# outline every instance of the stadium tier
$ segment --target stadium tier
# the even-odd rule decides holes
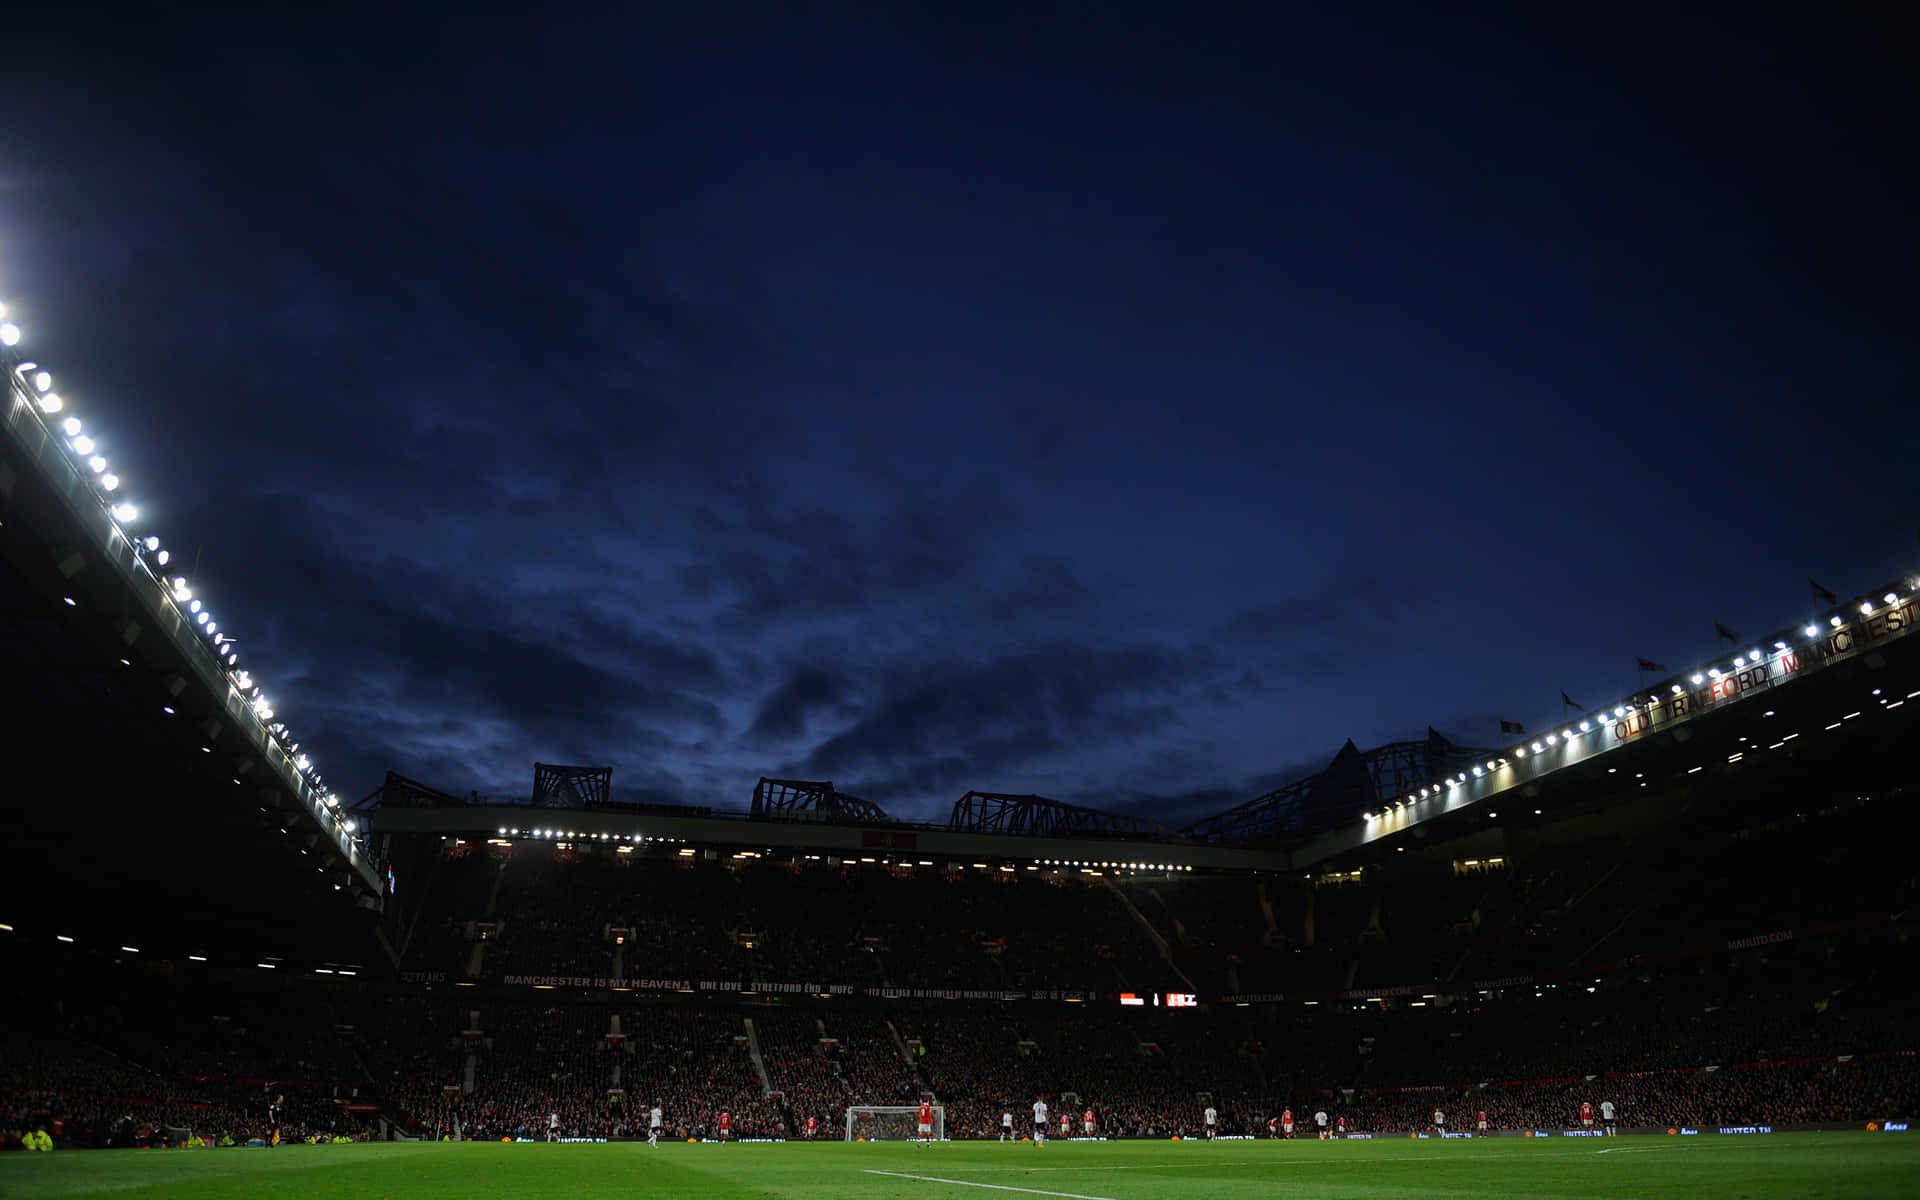
[[[1920,1103],[1911,948],[1916,879],[1912,747],[1920,742],[1920,655],[1913,579],[1872,590],[1505,746],[1475,750],[1442,736],[1337,752],[1325,769],[1179,830],[1036,796],[968,791],[945,822],[906,822],[828,782],[762,779],[746,807],[624,803],[607,768],[537,764],[529,798],[501,804],[394,775],[357,803],[337,803],[191,596],[89,491],[15,372],[0,459],[0,649],[17,777],[55,781],[9,809],[0,904],[0,1145],[18,1146],[44,1126],[60,1146],[360,1138],[644,1138],[659,1107],[663,1136],[838,1140],[852,1124],[877,1138],[927,1102],[949,1138],[1029,1133],[1036,1099],[1074,1135],[1116,1138],[1202,1135],[1211,1108],[1220,1134],[1257,1135],[1287,1111],[1301,1133],[1429,1130],[1436,1109],[1494,1132],[1566,1127],[1589,1102],[1632,1128],[1903,1122]]]

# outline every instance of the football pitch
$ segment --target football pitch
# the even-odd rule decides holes
[[[428,1143],[179,1151],[70,1151],[44,1155],[10,1154],[0,1161],[0,1195],[15,1200],[61,1197],[261,1197],[407,1200],[432,1197],[755,1197],[958,1200],[1246,1200],[1253,1197],[1351,1198],[1436,1196],[1772,1198],[1920,1196],[1920,1138],[1860,1132],[1737,1137],[1434,1141],[1150,1142],[1017,1144],[951,1143],[924,1150],[897,1143],[699,1145]]]

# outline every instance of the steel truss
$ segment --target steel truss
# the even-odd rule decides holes
[[[1210,842],[1243,845],[1269,839],[1311,835],[1345,822],[1358,820],[1363,814],[1488,756],[1486,750],[1458,747],[1430,727],[1424,740],[1391,743],[1363,753],[1349,739],[1323,772],[1298,780],[1191,825],[1183,831],[1189,837]]]
[[[1180,840],[1178,833],[1152,820],[1113,814],[1094,809],[1063,803],[1046,797],[969,791],[955,804],[947,828],[956,832],[1023,834],[1037,836],[1091,834],[1170,841]]]
[[[890,824],[894,821],[884,810],[866,800],[838,792],[831,781],[802,781],[762,778],[755,785],[749,817],[754,820],[851,824]]]
[[[566,809],[603,809],[609,806],[612,767],[577,766],[536,763],[532,803],[535,807]]]

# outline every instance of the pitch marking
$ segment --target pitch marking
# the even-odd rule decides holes
[[[1112,1199],[1081,1194],[978,1182],[870,1169],[866,1169],[864,1173],[902,1178],[919,1181],[936,1182],[952,1185],[1067,1198],[1071,1200],[1110,1200]]]
[[[1202,1162],[1173,1162],[1116,1166],[1072,1167],[1037,1167],[981,1166],[970,1169],[990,1171],[1035,1173],[1050,1172],[1084,1172],[1169,1169],[1184,1170],[1199,1167],[1219,1167],[1245,1165],[1259,1165],[1265,1160],[1215,1160]]]

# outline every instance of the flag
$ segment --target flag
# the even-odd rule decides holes
[[[1734,643],[1738,643],[1743,640],[1739,633],[1730,629],[1717,621],[1714,623],[1717,636]]]
[[[1812,594],[1817,598],[1823,600],[1827,606],[1837,606],[1838,602],[1837,596],[1829,590],[1825,588],[1809,577],[1808,582]]]
[[[1643,657],[1636,657],[1638,671],[1652,673],[1665,673],[1668,669],[1666,665],[1655,662]]]
[[[1521,723],[1502,720],[1499,722],[1502,734],[1507,734],[1524,735],[1526,731]]]
[[[1585,707],[1572,700],[1563,689],[1561,695],[1564,706],[1573,708],[1580,711],[1586,711]]]

